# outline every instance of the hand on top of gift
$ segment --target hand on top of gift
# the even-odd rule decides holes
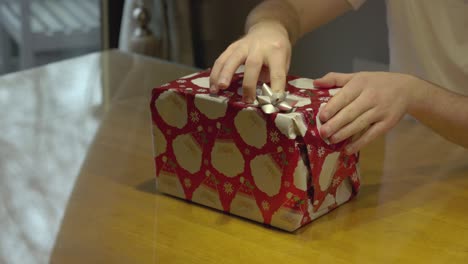
[[[321,88],[340,87],[344,87],[328,103],[321,112],[319,117],[322,122],[326,122],[320,129],[321,137],[328,138],[331,143],[337,143],[354,136],[355,140],[346,149],[349,154],[355,153],[378,136],[386,132],[397,124],[398,122],[407,111],[409,103],[413,100],[414,94],[416,90],[411,87],[414,77],[408,75],[402,74],[382,72],[362,72],[352,74],[334,73],[330,73],[321,78],[314,81],[314,85]]]
[[[221,89],[225,89],[230,85],[232,77],[238,67],[245,63],[243,83],[243,100],[247,103],[253,103],[256,96],[256,88],[258,80],[266,82],[271,81],[271,87],[274,92],[281,92],[285,90],[286,76],[289,69],[291,50],[291,45],[287,31],[280,23],[271,21],[264,21],[256,24],[250,28],[247,35],[230,45],[217,59],[212,69],[210,77],[210,91],[215,94]]]

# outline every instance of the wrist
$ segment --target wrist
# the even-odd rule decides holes
[[[279,33],[284,35],[287,39],[291,39],[290,33],[285,25],[279,21],[272,19],[263,19],[259,21],[258,21],[251,25],[247,26],[246,27],[246,33],[248,34],[256,31],[257,30],[264,30],[271,31],[271,30],[279,32]]]
[[[414,116],[419,112],[423,110],[425,103],[426,105],[425,100],[429,97],[428,93],[430,92],[427,83],[423,80],[417,77],[410,75],[408,75],[409,81],[408,90],[409,88],[410,95],[409,93],[408,113]]]

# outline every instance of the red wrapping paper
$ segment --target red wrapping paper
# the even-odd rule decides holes
[[[267,114],[257,105],[247,105],[242,102],[242,80],[243,74],[241,70],[234,75],[231,86],[214,97],[208,93],[209,72],[205,71],[187,76],[153,89],[150,107],[153,125],[154,158],[156,169],[157,187],[159,191],[289,231],[293,231],[343,204],[357,194],[360,184],[358,166],[359,155],[346,155],[343,150],[348,141],[337,144],[328,144],[319,135],[318,128],[322,125],[317,116],[321,108],[340,89],[315,89],[311,79],[288,76],[286,88],[291,98],[298,100],[293,113],[277,113]]]

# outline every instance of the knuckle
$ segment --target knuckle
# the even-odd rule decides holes
[[[271,42],[271,44],[270,44],[273,49],[278,50],[282,50],[286,49],[287,44],[283,42],[285,41],[280,40],[276,40],[276,41]]]
[[[225,60],[224,59],[222,55],[215,60],[213,69],[215,69],[219,66],[223,64]]]
[[[396,125],[399,121],[399,118],[397,116],[393,115],[391,116],[390,116],[388,120],[388,124],[387,129],[389,129]]]
[[[259,58],[250,56],[250,57],[247,58],[246,63],[245,63],[247,67],[257,67],[262,66],[263,63],[261,59]]]
[[[241,38],[240,40],[238,40],[232,43],[228,46],[226,50],[236,49],[239,45],[242,40]]]
[[[335,72],[330,72],[326,74],[325,77],[328,78],[332,78],[336,76],[338,74]]]
[[[270,74],[270,79],[275,81],[281,81],[285,79],[286,78],[286,74],[282,72],[274,72]]]

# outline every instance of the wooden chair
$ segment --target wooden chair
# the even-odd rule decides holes
[[[21,69],[29,68],[37,64],[35,60],[36,55],[41,52],[54,51],[61,51],[69,49],[85,49],[99,47],[100,39],[100,15],[99,4],[99,0],[0,0],[0,46],[2,58],[4,66],[9,67],[8,63],[11,61],[11,40],[17,43],[18,47],[19,63]]]

